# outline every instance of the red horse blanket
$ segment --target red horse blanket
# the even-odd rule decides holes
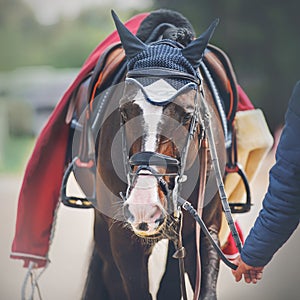
[[[28,266],[30,261],[35,262],[37,267],[43,267],[47,263],[49,247],[54,218],[59,201],[59,196],[62,179],[65,168],[66,151],[68,142],[69,126],[65,121],[65,119],[70,99],[73,92],[85,77],[95,66],[100,56],[108,46],[119,41],[119,37],[116,31],[115,31],[97,46],[87,59],[75,80],[67,90],[59,102],[39,136],[30,159],[27,165],[19,197],[15,234],[12,246],[11,258],[24,260],[24,267]],[[129,20],[126,25],[135,35],[141,23],[149,14],[145,13],[136,16]],[[239,99],[238,110],[247,110],[253,108],[252,104],[242,89],[238,86]]]
[[[17,215],[15,236],[13,240],[11,258],[24,259],[25,263],[24,266],[28,266],[29,261],[35,261],[39,268],[46,264],[48,257],[49,244],[54,216],[59,200],[60,188],[65,167],[65,161],[69,130],[69,124],[66,124],[65,119],[69,101],[73,92],[85,77],[95,66],[99,58],[106,48],[112,44],[120,41],[118,34],[116,30],[95,48],[83,65],[77,77],[67,90],[53,112],[38,138],[34,149],[30,159],[27,165],[19,198]],[[125,24],[135,35],[140,25],[140,24],[149,13],[144,13],[134,17]]]

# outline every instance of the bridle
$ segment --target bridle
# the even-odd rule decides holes
[[[169,213],[174,212],[174,216],[179,217],[180,205],[178,205],[178,197],[180,193],[182,183],[187,179],[185,174],[186,168],[186,164],[190,143],[195,137],[198,128],[202,128],[200,114],[200,107],[199,94],[204,97],[200,76],[196,77],[187,73],[161,68],[147,68],[129,71],[124,83],[135,84],[141,90],[145,97],[145,101],[147,101],[153,105],[161,106],[165,106],[170,103],[179,95],[190,88],[196,90],[194,98],[194,110],[191,117],[186,137],[184,146],[180,154],[180,160],[174,157],[159,153],[147,151],[138,152],[129,157],[124,127],[125,123],[121,117],[122,138],[123,148],[123,159],[125,171],[128,179],[128,187],[125,195],[121,194],[122,199],[126,201],[139,175],[150,175],[155,177],[159,186],[167,199]],[[158,102],[150,98],[142,86],[137,79],[142,77],[151,78],[178,79],[181,80],[189,80],[189,82],[179,89],[173,97]],[[168,184],[163,177],[170,177],[174,178],[174,187],[169,189]],[[166,172],[160,173],[157,172],[155,167],[162,167],[166,167]],[[173,172],[167,172],[169,168]],[[143,172],[147,169],[147,173]]]
[[[159,186],[168,200],[168,205],[173,211],[173,218],[178,221],[178,230],[179,232],[177,240],[174,244],[177,250],[173,256],[179,260],[179,264],[181,283],[181,291],[183,299],[187,299],[184,275],[185,271],[184,264],[185,251],[182,242],[181,232],[182,226],[182,217],[181,208],[190,213],[200,226],[204,233],[210,241],[220,257],[226,265],[233,269],[238,267],[227,259],[220,248],[212,237],[210,233],[197,211],[189,202],[184,200],[180,195],[182,184],[186,179],[185,171],[190,142],[194,139],[198,127],[200,130],[198,136],[199,146],[208,142],[210,148],[213,166],[216,173],[216,179],[223,208],[226,218],[237,247],[241,252],[241,242],[233,221],[224,186],[222,177],[222,173],[220,169],[212,130],[210,122],[210,113],[205,98],[204,90],[202,86],[202,79],[199,72],[197,78],[191,75],[183,72],[166,70],[162,68],[156,68],[154,69],[147,69],[129,72],[125,81],[129,81],[134,82],[138,85],[136,78],[143,77],[153,77],[183,79],[189,79],[196,90],[194,101],[194,111],[191,118],[185,143],[179,159],[160,153],[144,151],[136,153],[129,158],[124,129],[123,128],[122,132],[124,167],[128,175],[128,188],[125,195],[120,194],[123,200],[127,200],[138,176],[147,174],[155,177]],[[176,169],[176,172],[168,173],[158,173],[154,167],[165,166]],[[165,176],[174,177],[175,181],[175,187],[170,190],[167,183],[164,179]],[[146,101],[154,105],[165,105],[170,103],[171,99],[157,103],[148,98],[145,92]],[[206,177],[204,174],[199,180],[204,187],[206,179]],[[121,118],[121,127],[124,128],[124,122]]]
[[[232,218],[223,182],[223,173],[220,169],[211,125],[210,112],[206,103],[200,72],[193,72],[191,68],[195,71],[195,67],[202,59],[204,51],[218,22],[216,19],[201,36],[193,41],[185,48],[175,41],[162,40],[158,42],[174,47],[182,48],[182,54],[189,64],[185,72],[175,70],[171,65],[167,64],[170,69],[162,68],[134,68],[132,64],[127,64],[128,71],[125,81],[138,84],[138,78],[147,77],[153,77],[165,79],[171,79],[188,81],[196,90],[194,101],[194,110],[186,137],[185,144],[180,154],[180,159],[160,153],[144,151],[133,154],[129,158],[124,129],[124,120],[121,119],[122,145],[124,168],[128,178],[126,195],[120,194],[124,202],[128,199],[133,185],[139,176],[148,174],[156,178],[158,185],[168,200],[169,205],[173,212],[174,219],[178,220],[178,238],[175,244],[177,250],[173,257],[178,258],[181,281],[181,290],[183,299],[187,300],[184,275],[184,261],[185,251],[183,246],[181,233],[182,225],[182,208],[190,213],[200,226],[225,264],[235,270],[237,266],[228,261],[210,234],[198,213],[189,202],[183,199],[180,195],[182,184],[186,179],[185,171],[189,147],[198,129],[198,141],[201,148],[200,155],[207,145],[209,145],[211,159],[224,212],[238,250],[241,251],[241,243]],[[131,34],[120,21],[114,12],[113,17],[128,61],[140,61],[139,53],[147,52],[148,46]],[[73,199],[66,198],[66,187],[67,179],[74,167],[90,169],[91,173],[96,173],[96,160],[90,160],[89,151],[80,151],[79,155],[73,160],[64,176],[62,190],[62,200],[68,203]],[[99,108],[92,124],[85,122],[82,131],[83,140],[88,145],[89,140],[93,133],[93,124],[97,124],[101,112],[108,97],[99,105]],[[203,196],[206,176],[206,167],[201,169],[199,190]],[[95,188],[90,197],[86,197],[89,203],[85,206],[98,208]],[[174,99],[156,102],[150,98],[145,97],[150,104],[164,106]],[[164,177],[172,177],[175,183],[174,187],[170,189]],[[122,77],[116,76],[111,86],[119,79],[119,83],[125,72],[126,64],[117,75],[121,74]],[[166,166],[166,172],[159,173],[155,167]],[[202,156],[201,161],[206,162],[207,153]],[[193,59],[196,50],[201,55]],[[79,202],[84,204],[83,199],[76,198]],[[195,298],[199,291],[196,286],[195,291]],[[175,65],[181,70],[182,65]],[[176,171],[167,172],[168,168]],[[169,62],[169,56],[164,57]],[[144,89],[140,86],[142,93]],[[91,167],[87,165],[91,162]]]
[[[128,186],[125,196],[121,193],[120,195],[124,202],[128,197],[134,183],[141,174],[145,175],[145,171],[156,178],[159,186],[168,200],[169,212],[173,211],[173,216],[178,224],[178,240],[174,243],[177,249],[174,255],[179,261],[182,297],[187,300],[184,277],[184,260],[185,252],[182,242],[181,232],[182,224],[182,208],[190,213],[200,226],[202,230],[211,242],[220,257],[226,265],[233,269],[238,267],[228,260],[212,237],[198,213],[189,202],[183,199],[180,195],[182,184],[186,179],[185,171],[190,142],[194,139],[198,128],[198,141],[200,145],[208,141],[212,163],[215,170],[217,183],[224,213],[236,244],[237,248],[241,251],[241,242],[232,218],[223,182],[223,173],[220,169],[212,130],[210,122],[210,113],[206,101],[200,73],[195,76],[183,72],[159,68],[144,68],[146,69],[132,70],[127,73],[127,82],[139,82],[135,79],[142,77],[150,77],[186,80],[190,81],[189,87],[194,87],[196,91],[194,101],[194,109],[187,134],[185,144],[180,155],[180,160],[170,156],[159,153],[147,151],[136,153],[129,158],[124,129],[124,122],[121,118],[122,144],[122,149],[124,166],[128,179]],[[62,187],[62,201],[69,206],[78,207],[77,202],[83,203],[79,205],[84,208],[96,207],[96,195],[95,186],[92,194],[87,198],[67,197],[66,192],[67,180],[71,172],[77,168],[86,169],[96,178],[96,163],[94,160],[91,166],[89,166],[91,159],[81,159],[88,157],[84,154],[74,158],[64,175]],[[87,122],[82,125],[75,124],[77,129],[82,132],[86,145],[92,139],[93,134],[91,131],[92,126]],[[154,168],[158,166],[163,166],[177,171],[158,173]],[[153,105],[165,105],[174,99],[167,99],[158,103],[150,99],[146,99]],[[174,188],[170,189],[164,177],[173,177],[175,183]],[[201,180],[203,186],[205,181],[204,175]],[[97,123],[97,117],[92,124]],[[184,92],[184,86],[180,92]],[[75,204],[70,203],[73,199]],[[87,150],[91,150],[89,145]]]

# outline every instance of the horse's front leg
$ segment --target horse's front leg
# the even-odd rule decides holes
[[[120,272],[128,299],[133,300],[141,299],[150,300],[152,298],[149,292],[148,271],[148,260],[150,253],[148,248],[131,230],[124,228],[124,224],[115,223],[112,227],[110,232],[112,253],[116,264]]]
[[[200,300],[212,300],[217,299],[216,291],[220,260],[216,251],[207,237],[201,231],[201,244],[200,248],[201,256],[201,281]],[[221,223],[221,215],[222,211],[220,201],[218,197],[215,197],[210,203],[203,211],[203,218],[213,239],[219,246],[219,238],[218,234],[220,229]]]
[[[202,272],[201,279],[201,285],[200,300],[212,300],[217,299],[216,290],[218,276],[219,270],[219,258],[217,253],[206,236],[202,235],[201,238],[201,274]],[[219,244],[218,233],[214,230],[210,229],[210,232],[214,240]]]

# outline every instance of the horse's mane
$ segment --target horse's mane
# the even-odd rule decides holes
[[[143,20],[136,35],[140,39],[145,42],[149,36],[155,29],[159,28],[159,25],[163,24],[167,25],[160,28],[162,29],[157,32],[157,36],[161,35],[165,39],[169,39],[174,40],[180,43],[185,46],[193,40],[195,36],[195,32],[190,22],[181,14],[175,11],[164,9],[153,11],[150,15]]]

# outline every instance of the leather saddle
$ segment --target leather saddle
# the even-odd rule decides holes
[[[233,212],[247,212],[250,208],[250,190],[246,176],[238,166],[237,160],[236,147],[234,128],[234,120],[237,108],[238,97],[236,77],[230,61],[228,57],[222,50],[215,46],[210,44],[205,52],[203,61],[210,75],[217,88],[222,104],[218,111],[223,110],[223,115],[225,112],[226,119],[223,123],[229,133],[229,142],[227,147],[228,160],[226,170],[231,173],[235,172],[241,176],[245,186],[247,197],[247,203],[235,204],[235,208],[232,207]],[[97,95],[111,85],[118,72],[120,72],[120,66],[125,64],[125,54],[120,43],[116,43],[107,48],[107,49],[99,59],[94,69],[81,83],[75,91],[72,96],[66,117],[66,122],[76,128],[76,121],[87,106],[91,113],[93,109],[93,101]],[[71,165],[66,172],[63,184],[62,195],[62,202],[66,205],[74,207],[87,208],[92,207],[91,201],[85,201],[88,200],[74,197],[67,197],[65,192],[67,177],[73,170]],[[80,151],[79,157],[77,163],[77,168],[87,168],[87,165],[95,168],[95,162],[90,165],[90,158],[88,154],[88,150],[86,146],[89,134],[84,131],[88,129],[83,128],[83,132],[81,140]],[[90,178],[93,172],[86,172],[82,171],[77,173],[77,182],[80,182],[80,186],[84,192],[91,189],[90,182],[94,182],[95,178]],[[119,78],[123,78],[125,71],[123,67],[123,74],[119,74]],[[207,73],[202,71],[204,77],[208,76]],[[71,156],[67,159],[71,162]],[[84,175],[80,176],[81,172]]]

